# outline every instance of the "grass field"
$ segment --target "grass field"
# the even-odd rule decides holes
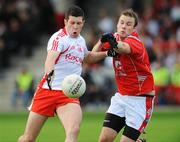
[[[156,112],[154,113],[150,122],[147,128],[147,142],[180,142],[180,111],[169,111],[164,112]],[[16,142],[18,137],[22,134],[24,129],[27,117],[26,113],[17,113],[10,114],[4,113],[0,113],[0,142]],[[97,142],[99,133],[101,129],[102,123],[104,117],[104,113],[102,112],[84,112],[84,116],[82,124],[78,142]],[[54,117],[49,119],[44,126],[37,140],[37,142],[63,142],[65,136],[64,131],[62,127],[57,118],[58,117]],[[119,142],[119,138],[121,134],[119,134],[115,142]]]

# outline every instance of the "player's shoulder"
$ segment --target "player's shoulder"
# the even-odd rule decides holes
[[[79,39],[85,42],[85,38],[81,35],[79,35]]]
[[[62,28],[64,29],[60,29],[57,33],[57,35],[60,39],[61,38],[67,37],[67,33],[65,28]]]
[[[61,29],[59,30],[52,35],[50,39],[55,40],[62,40],[66,39],[67,35],[67,34],[64,29]]]
[[[140,38],[139,37],[138,33],[136,32],[131,33],[133,34],[128,35],[126,39],[128,40],[139,41],[137,42],[142,42]]]

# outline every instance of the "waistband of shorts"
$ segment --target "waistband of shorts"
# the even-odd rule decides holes
[[[137,95],[140,97],[154,97],[155,95],[155,91],[151,91],[151,92],[143,94]]]
[[[146,94],[141,94],[143,95],[138,95],[138,97],[152,97],[153,99],[154,95]]]

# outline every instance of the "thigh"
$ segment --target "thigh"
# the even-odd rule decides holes
[[[124,129],[122,138],[120,139],[123,141],[129,142],[133,142],[137,140],[140,135],[140,131],[137,130],[133,128],[128,126],[127,124]]]
[[[106,113],[106,116],[104,120],[103,126],[99,139],[99,141],[113,141],[116,137],[119,132],[125,125],[125,119],[124,117],[120,117],[116,115],[110,113]]]
[[[82,111],[80,105],[76,103],[67,103],[66,105],[60,106],[58,107],[56,111],[58,116],[62,123],[66,131],[69,128],[76,126],[80,126],[80,125],[82,118]]]
[[[35,93],[34,97],[30,106],[29,109],[30,110],[44,116],[53,117],[55,112],[56,106],[55,102],[56,98],[56,91],[52,90],[45,89],[41,88],[38,88]]]
[[[116,131],[118,134],[119,132],[125,125],[125,117],[120,117],[114,114],[108,113],[107,112],[104,120],[103,127],[107,127],[112,129]]]
[[[25,131],[25,133],[23,134],[33,137],[35,139],[39,133],[43,125],[47,119],[48,117],[40,115],[36,113],[32,112],[30,112],[29,115],[26,126]]]
[[[141,132],[143,131],[148,123],[151,117],[153,110],[154,99],[151,97],[131,97],[130,95],[128,102],[126,104],[126,115],[125,113],[126,120],[126,124],[131,127]]]
[[[123,96],[122,96],[118,93],[116,93],[113,97],[112,95],[111,102],[111,103],[107,111],[107,113],[115,114],[116,115],[120,117],[125,117],[125,106],[123,102],[124,102],[124,100]]]

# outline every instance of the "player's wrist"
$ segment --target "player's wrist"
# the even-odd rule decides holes
[[[110,50],[106,51],[106,55],[109,57],[117,57],[118,55],[118,53],[112,49],[108,49]]]

